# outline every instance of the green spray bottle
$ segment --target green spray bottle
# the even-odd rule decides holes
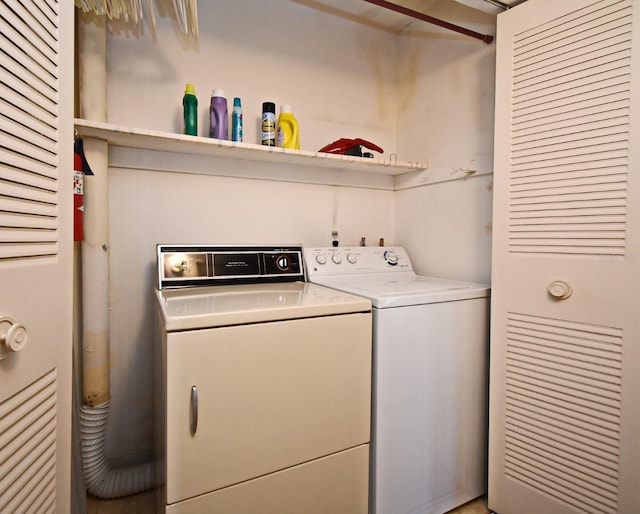
[[[184,131],[184,134],[197,136],[197,118],[198,102],[193,84],[188,84],[187,83],[183,100]]]

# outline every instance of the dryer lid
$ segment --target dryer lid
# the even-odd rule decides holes
[[[285,283],[267,283],[228,285],[156,290],[156,297],[164,329],[168,332],[211,328],[252,323],[257,323],[371,311],[371,302],[367,299],[318,285],[304,282],[287,282]]]

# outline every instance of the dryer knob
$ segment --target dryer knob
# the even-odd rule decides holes
[[[394,254],[389,253],[388,255],[387,253],[387,261],[390,265],[394,266],[398,264],[398,256]]]
[[[288,271],[290,268],[290,263],[291,265],[290,258],[286,255],[279,255],[276,260],[276,264],[277,268],[281,271]]]
[[[357,255],[353,254],[348,254],[347,257],[347,261],[352,264],[355,264],[357,261]]]
[[[326,258],[324,255],[320,254],[318,255],[316,255],[315,259],[318,264],[323,265],[326,263]]]
[[[336,253],[332,255],[332,261],[336,264],[340,264],[342,261],[342,256],[339,254]]]

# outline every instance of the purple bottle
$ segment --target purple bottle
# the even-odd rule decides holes
[[[210,137],[218,139],[227,140],[228,138],[228,117],[227,102],[223,89],[214,89],[212,93],[210,108]]]

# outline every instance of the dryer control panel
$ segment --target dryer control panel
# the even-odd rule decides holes
[[[158,283],[160,288],[220,285],[241,283],[304,281],[304,269],[301,246],[218,246],[196,245],[157,245]]]
[[[384,273],[413,271],[410,259],[403,247],[355,247],[338,247],[304,248],[304,257],[308,276],[313,277],[384,272]]]

